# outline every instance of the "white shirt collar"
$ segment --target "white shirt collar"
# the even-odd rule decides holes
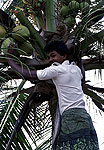
[[[62,64],[62,65],[66,64],[64,65],[69,65],[70,64],[69,60],[65,60]]]
[[[74,61],[70,63],[69,60],[65,60],[62,64],[63,65],[70,65],[68,64],[76,65],[76,63]],[[57,62],[54,62],[55,63],[51,64],[57,66],[61,64]]]
[[[67,65],[71,63],[67,60],[65,60],[62,64],[62,65],[66,64]],[[55,63],[51,64],[57,66],[61,64],[57,62],[54,62]]]

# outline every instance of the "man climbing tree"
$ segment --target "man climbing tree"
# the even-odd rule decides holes
[[[58,122],[58,129],[53,144],[53,149],[57,150],[64,149],[68,149],[66,150],[73,149],[81,149],[79,150],[85,149],[94,150],[98,150],[98,141],[96,133],[90,116],[85,109],[85,104],[83,99],[84,95],[81,84],[82,79],[84,74],[81,70],[76,64],[73,57],[74,45],[72,49],[72,47],[68,50],[66,45],[65,45],[63,41],[51,41],[46,45],[44,49],[47,54],[49,62],[52,65],[42,70],[33,71],[29,71],[23,68],[22,68],[18,65],[13,60],[9,58],[7,59],[10,66],[18,72],[26,79],[31,81],[32,80],[47,80],[52,79],[54,84],[55,84],[58,96],[58,102],[60,117],[60,122]],[[13,48],[10,46],[8,51],[9,53],[13,53]],[[10,57],[9,54],[8,57]]]

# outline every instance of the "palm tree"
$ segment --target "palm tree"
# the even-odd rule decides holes
[[[62,40],[69,46],[69,43],[74,42],[77,46],[77,48],[74,55],[76,59],[79,54],[83,61],[85,71],[94,69],[98,69],[100,73],[102,68],[104,70],[104,28],[103,24],[104,6],[104,0],[96,1],[85,0],[84,2],[81,0],[33,0],[14,0],[11,2],[8,0],[4,2],[3,1],[0,13],[0,25],[2,25],[6,31],[6,32],[0,40],[1,49],[0,60],[0,86],[1,90],[0,109],[0,149],[2,150],[6,149],[7,150],[12,149],[19,150],[29,149],[27,150],[37,149],[41,150],[51,149],[51,133],[53,130],[53,126],[54,120],[57,101],[57,96],[55,88],[51,81],[32,81],[30,82],[25,80],[16,72],[9,67],[7,62],[5,54],[7,53],[7,47],[4,46],[3,43],[7,38],[12,38],[14,42],[19,46],[15,48],[16,52],[15,57],[13,54],[13,59],[23,67],[26,67],[28,70],[33,69],[40,69],[45,68],[48,64],[46,57],[46,55],[43,50],[45,45],[47,42],[55,39]],[[102,97],[103,92],[103,88],[98,87],[90,86],[86,80],[83,83],[83,89],[85,94],[89,96],[98,108],[103,111],[103,107],[104,101]],[[18,41],[18,39],[14,39],[13,32],[14,34],[14,29],[19,23],[26,27],[29,31],[30,35],[26,39],[19,34],[19,39],[23,40],[22,42]],[[26,45],[28,42],[32,47],[30,52],[28,53],[27,49],[21,49],[20,44],[21,43]],[[28,87],[24,88],[26,83]]]

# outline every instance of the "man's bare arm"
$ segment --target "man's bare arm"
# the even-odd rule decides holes
[[[22,75],[25,79],[29,80],[33,80],[31,79],[36,80],[38,79],[37,74],[35,70],[34,71],[28,70],[24,68],[21,68],[18,64],[17,66],[16,62],[11,59],[7,59],[8,62],[11,67],[19,73],[21,74],[21,77]]]
[[[7,55],[7,60],[9,65],[21,75],[21,78],[23,75],[24,79],[31,80],[38,80],[37,73],[35,69],[34,71],[26,69],[18,65],[10,56],[11,55]],[[15,54],[15,50],[14,52],[13,47],[9,46],[8,53],[13,54]]]

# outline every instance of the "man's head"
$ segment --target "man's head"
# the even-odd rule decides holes
[[[50,42],[46,45],[44,49],[48,56],[48,58],[50,63],[57,62],[61,63],[65,60],[68,59],[69,53],[68,55],[69,52],[66,45],[65,45],[63,41],[52,41]]]

